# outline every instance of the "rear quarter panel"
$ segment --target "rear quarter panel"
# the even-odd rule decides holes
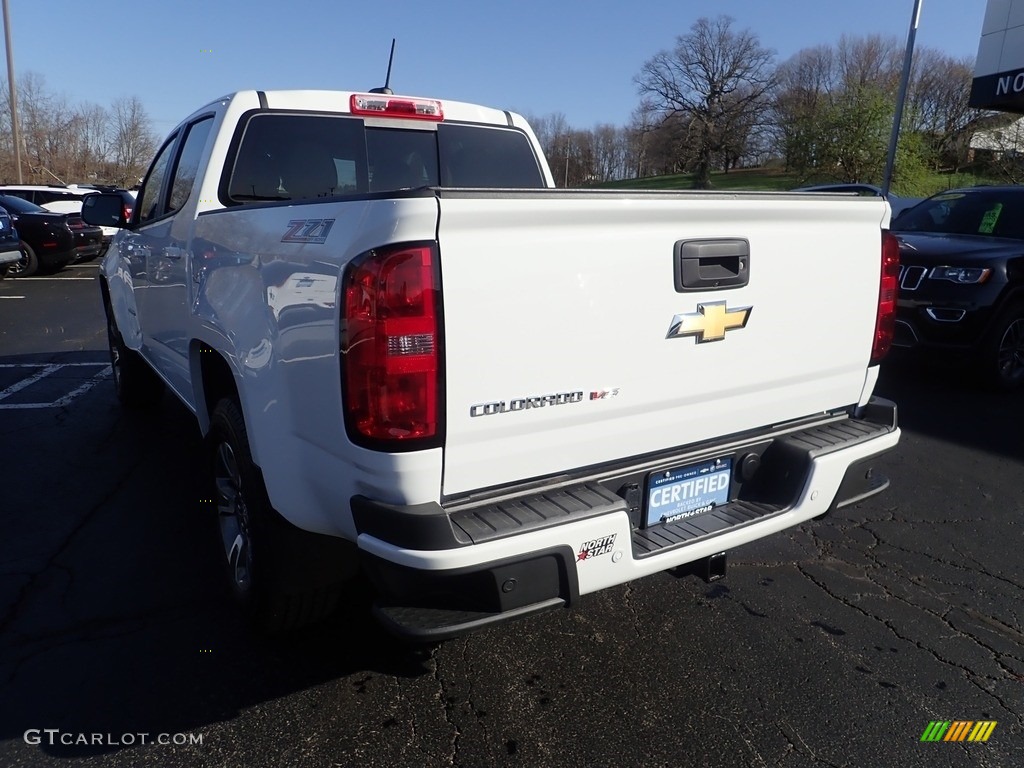
[[[225,352],[237,379],[254,458],[261,467],[272,503],[286,517],[307,530],[354,536],[347,501],[356,492],[401,504],[439,500],[441,449],[402,454],[369,451],[353,445],[347,438],[342,410],[338,307],[341,271],[351,259],[370,248],[391,242],[434,239],[438,204],[433,196],[390,200],[361,200],[241,207],[202,215],[197,219],[193,249],[198,289],[193,312],[192,336]],[[302,220],[333,220],[330,232],[324,243],[286,242],[286,235]]]

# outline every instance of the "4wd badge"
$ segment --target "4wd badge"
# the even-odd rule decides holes
[[[728,309],[725,301],[708,302],[697,305],[697,312],[673,316],[666,338],[673,338],[694,336],[696,343],[724,340],[727,331],[745,327],[752,310],[751,306]]]

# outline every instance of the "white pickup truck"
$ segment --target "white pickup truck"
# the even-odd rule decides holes
[[[82,210],[87,222],[120,227],[102,264],[101,282],[117,393],[126,406],[152,405],[167,387],[192,411],[207,442],[227,571],[239,599],[267,626],[286,629],[320,617],[335,607],[340,585],[359,568],[372,578],[377,618],[405,638],[436,640],[576,601],[579,596],[661,571],[699,569],[708,579],[724,574],[725,552],[867,497],[889,484],[872,463],[899,442],[895,405],[871,396],[893,329],[899,259],[884,200],[833,195],[558,190],[529,125],[517,114],[463,103],[372,92],[247,91],[215,100],[184,120],[161,145],[127,222],[119,196],[90,195]]]

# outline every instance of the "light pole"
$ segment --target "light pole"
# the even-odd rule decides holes
[[[13,61],[13,54],[11,38],[11,28],[9,15],[8,0],[2,0],[3,16],[5,34],[6,54],[10,97],[11,119],[16,171],[16,183],[22,183],[21,153],[21,145],[17,106],[17,99]]]
[[[922,0],[915,0],[904,59],[903,68],[887,155],[886,166],[882,186],[883,195],[889,194],[903,110],[910,74],[914,44],[921,11]]]

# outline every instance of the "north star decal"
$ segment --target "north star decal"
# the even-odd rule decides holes
[[[728,309],[725,301],[698,304],[697,312],[673,316],[666,338],[676,338],[694,336],[697,344],[701,343],[724,340],[727,331],[745,327],[752,310],[751,306]]]
[[[324,244],[336,219],[310,219],[308,220],[292,220],[288,222],[289,228],[280,242]]]
[[[586,542],[582,545],[578,554],[578,562],[585,561],[602,555],[607,554],[613,550],[616,534],[603,537]]]

